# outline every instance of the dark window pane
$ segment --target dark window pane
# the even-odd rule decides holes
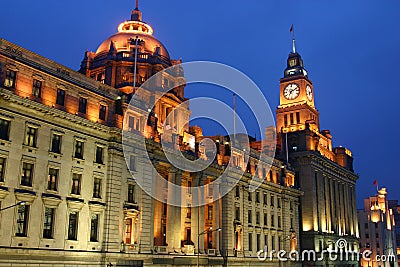
[[[56,104],[62,106],[66,105],[65,104],[65,90],[59,89],[58,88],[57,93]]]
[[[101,179],[99,178],[95,178],[94,180],[93,193],[93,197],[96,198],[101,198]]]
[[[5,167],[6,163],[6,159],[4,158],[0,158],[0,182],[4,182]]]
[[[91,226],[90,241],[93,242],[97,242],[98,240],[98,233],[99,219],[99,215],[97,214],[93,214],[91,217]]]
[[[30,206],[26,205],[20,205],[18,206],[17,223],[16,236],[20,236],[25,237],[27,236],[27,232],[29,215],[29,210]]]
[[[2,119],[0,119],[0,139],[9,141],[9,133],[10,125],[10,121]]]
[[[86,98],[80,97],[79,100],[79,107],[78,111],[79,113],[86,114],[87,108],[87,100]]]
[[[48,180],[48,190],[57,191],[57,183],[58,179],[59,171],[58,169],[51,168],[49,169]]]
[[[43,238],[47,238],[49,239],[53,238],[54,219],[54,213],[55,209],[46,207],[45,210],[44,224],[43,231]]]
[[[97,146],[96,151],[96,157],[95,162],[99,164],[103,164],[103,147]]]
[[[135,200],[135,185],[131,184],[129,184],[128,187],[128,202],[131,203],[136,203]]]
[[[68,234],[68,240],[77,240],[78,224],[78,213],[76,212],[71,212],[69,216]]]
[[[99,119],[102,120],[106,120],[106,115],[107,107],[104,105],[100,105],[99,114]]]
[[[80,195],[81,180],[82,176],[83,175],[75,173],[73,174],[72,185],[71,194]]]
[[[21,185],[26,186],[32,187],[32,183],[33,175],[34,165],[30,163],[26,163],[24,162],[23,164],[21,180]]]
[[[78,159],[83,159],[84,143],[82,141],[76,140],[75,145],[75,153],[74,157]]]
[[[51,148],[51,152],[60,154],[61,152],[61,144],[62,136],[57,134],[53,134]]]

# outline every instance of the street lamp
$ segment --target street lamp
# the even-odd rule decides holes
[[[197,247],[198,245],[197,252],[197,266],[199,267],[200,251],[199,252],[200,244],[199,246],[200,242],[200,236],[205,234],[207,233],[218,232],[222,230],[222,228],[218,228],[214,230],[213,230],[211,226],[209,229],[202,232],[198,234],[197,241]]]
[[[26,202],[22,201],[19,202],[13,205],[0,209],[0,212],[11,208],[17,206],[21,206],[26,205]]]

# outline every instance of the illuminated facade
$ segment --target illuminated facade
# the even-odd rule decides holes
[[[353,251],[358,250],[358,241],[359,233],[357,221],[357,215],[355,191],[356,181],[358,177],[353,170],[353,158],[350,150],[343,147],[332,148],[332,136],[329,130],[320,130],[319,113],[315,106],[314,86],[309,78],[300,54],[294,51],[290,53],[287,62],[287,67],[284,72],[284,76],[280,81],[280,104],[276,112],[278,139],[278,147],[280,158],[288,161],[295,172],[299,186],[305,193],[301,200],[301,211],[300,232],[301,248],[305,250],[314,250],[319,253],[328,248],[333,248],[336,241],[344,237],[348,245],[347,249]],[[307,262],[302,266],[358,266],[356,261],[331,262],[327,261],[313,262]]]
[[[121,24],[117,33],[101,44],[97,51],[85,53],[79,73],[0,38],[0,201],[1,205],[0,220],[0,265],[49,266],[192,266],[196,265],[196,253],[201,253],[200,265],[258,266],[259,262],[255,254],[266,245],[271,249],[299,249],[299,198],[302,193],[295,187],[294,172],[279,160],[273,160],[272,166],[266,162],[255,161],[261,149],[255,142],[250,151],[235,151],[235,167],[242,172],[232,174],[232,180],[240,182],[231,192],[219,200],[198,208],[170,206],[155,200],[141,190],[132,177],[130,171],[154,174],[142,164],[140,152],[130,157],[128,167],[122,151],[122,126],[125,119],[126,131],[147,137],[148,149],[158,173],[167,180],[188,188],[183,201],[190,205],[192,194],[191,187],[209,183],[218,177],[229,160],[231,142],[225,137],[216,137],[220,142],[220,151],[216,160],[208,169],[200,173],[191,173],[174,169],[162,153],[159,136],[177,137],[180,148],[196,157],[205,156],[191,146],[187,148],[183,141],[186,136],[198,143],[202,138],[201,129],[183,124],[190,116],[189,106],[185,104],[184,87],[178,87],[164,95],[146,118],[140,110],[127,110],[128,103],[140,85],[157,72],[181,62],[171,59],[166,49],[153,35],[153,28],[142,21],[142,13],[136,8],[132,13],[131,19]],[[159,88],[177,83],[177,79],[184,79],[182,70],[178,69],[178,75],[165,76],[156,81]],[[257,168],[262,184],[255,192],[249,192],[249,183]],[[142,109],[147,111],[146,101],[154,97],[157,91],[142,95]],[[158,185],[166,200],[171,197],[165,185]],[[200,236],[198,244],[198,234],[211,229],[223,228],[221,232],[211,232]],[[276,259],[262,266],[274,266],[278,264]],[[250,158],[249,164],[244,164],[245,152]],[[163,125],[170,125],[168,132],[163,132]],[[213,194],[208,191],[204,197],[210,198]]]
[[[370,261],[362,259],[361,266],[366,267],[376,267],[380,266],[389,267],[398,267],[396,244],[396,239],[394,210],[389,207],[389,200],[388,202],[386,187],[379,190],[377,195],[364,200],[364,210],[358,210],[358,217],[360,228],[360,233],[361,251],[370,250],[372,254],[370,256]]]

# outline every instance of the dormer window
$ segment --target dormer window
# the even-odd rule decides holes
[[[289,67],[293,67],[293,66],[297,65],[297,60],[295,59],[290,59],[289,62]]]

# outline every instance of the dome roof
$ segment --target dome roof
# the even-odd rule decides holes
[[[110,37],[102,43],[96,51],[96,56],[105,52],[109,52],[112,41],[114,45],[114,49],[118,52],[123,51],[129,51],[131,46],[135,46],[135,43],[131,41],[139,37],[140,45],[143,50],[141,52],[154,54],[157,51],[159,55],[165,59],[171,60],[169,54],[167,50],[163,44],[153,36],[153,28],[149,25],[142,21],[142,14],[138,8],[138,1],[136,4],[136,9],[132,11],[131,20],[126,21],[121,23],[118,28],[118,33]]]
[[[112,41],[117,52],[129,50],[129,45],[132,39],[138,38],[143,41],[142,46],[144,48],[144,52],[154,53],[159,46],[159,54],[165,58],[170,59],[169,53],[165,47],[161,42],[151,35],[143,33],[133,32],[118,32],[118,33],[110,37],[102,43],[99,47],[96,52],[97,55],[101,53],[108,52],[110,49],[111,43]]]

